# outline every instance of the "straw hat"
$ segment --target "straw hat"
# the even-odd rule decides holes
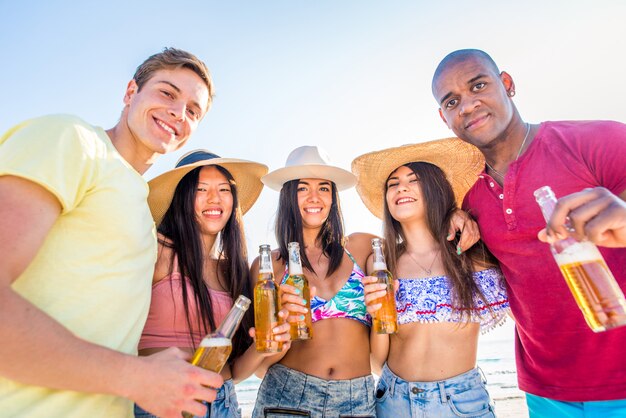
[[[438,166],[444,171],[448,180],[451,184],[457,201],[460,205],[465,194],[474,183],[484,168],[485,160],[483,154],[475,147],[457,138],[446,138],[432,141],[408,145],[367,153],[356,158],[352,163],[352,171],[357,177],[356,189],[366,207],[378,218],[382,218],[384,207],[384,194],[386,181],[391,173],[397,168],[409,162],[427,162]]]
[[[154,221],[158,226],[170,205],[176,188],[181,179],[189,172],[197,167],[212,165],[218,165],[228,170],[233,177],[237,188],[238,198],[241,209],[244,214],[251,208],[261,193],[263,185],[259,179],[269,170],[266,165],[250,161],[231,158],[222,158],[215,154],[205,150],[194,150],[181,157],[177,163],[175,168],[156,177],[148,182],[149,188],[148,202]]]
[[[307,178],[323,179],[332,181],[336,186],[338,190],[344,190],[354,186],[356,182],[356,178],[351,172],[332,165],[326,152],[318,146],[302,146],[293,150],[289,155],[286,162],[285,167],[273,171],[262,177],[262,182],[267,186],[275,190],[280,191],[284,183],[293,180]]]

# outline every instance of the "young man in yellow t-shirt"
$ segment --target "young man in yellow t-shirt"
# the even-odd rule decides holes
[[[214,89],[208,71],[202,60],[184,51],[166,48],[140,65],[126,89],[122,114],[118,124],[106,131],[72,116],[58,115],[30,120],[15,126],[0,138],[0,342],[0,415],[14,417],[132,417],[132,400],[160,417],[179,417],[182,410],[201,415],[207,410],[198,400],[212,401],[221,382],[220,375],[191,366],[183,352],[173,348],[149,357],[136,357],[136,348],[150,304],[151,277],[156,255],[154,225],[146,201],[148,186],[141,176],[161,154],[176,150],[186,142],[210,107]]]

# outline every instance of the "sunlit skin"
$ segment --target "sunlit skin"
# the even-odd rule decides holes
[[[439,114],[448,127],[461,139],[478,147],[484,154],[488,163],[501,173],[505,174],[510,163],[516,159],[526,133],[526,125],[521,118],[510,96],[515,90],[515,85],[511,76],[505,72],[498,73],[483,57],[471,55],[463,59],[452,60],[433,81],[433,94],[439,105]],[[537,130],[533,125],[529,135],[529,139],[523,146],[527,148]],[[501,178],[495,178],[500,182]]]
[[[372,359],[375,371],[386,361],[393,372],[406,381],[433,381],[442,380],[465,372],[475,367],[476,362],[479,327],[478,323],[462,324],[440,322],[442,323],[411,323],[399,325],[398,333],[389,336],[383,335],[372,335]],[[432,276],[446,275],[440,255],[439,245],[427,228],[426,207],[419,180],[410,168],[401,166],[390,175],[385,196],[389,212],[400,224],[407,243],[407,251],[422,265],[417,266],[415,261],[406,253],[402,254],[397,261],[397,279],[425,277],[422,266],[431,266]],[[365,299],[370,313],[380,308],[380,304],[370,303],[385,295],[385,285],[376,283],[376,279],[368,276],[363,281],[365,285]],[[368,272],[373,268],[371,260],[368,260]]]
[[[200,171],[196,189],[194,210],[203,245],[204,261],[205,281],[210,289],[222,291],[228,291],[225,285],[226,281],[221,272],[217,267],[217,260],[210,256],[218,234],[226,225],[233,211],[233,201],[232,187],[227,177],[214,166],[205,166]],[[160,244],[159,249],[159,254],[153,278],[153,284],[157,283],[169,275],[173,254],[172,250]],[[238,359],[243,359],[244,363],[252,364],[259,363],[265,355],[257,354],[253,343],[250,348]],[[289,341],[289,327],[286,323],[275,328],[276,339],[285,342]],[[227,363],[221,371],[222,376],[225,380],[233,378],[233,365]],[[146,356],[167,349],[163,348],[151,348],[139,350],[140,356]],[[194,349],[190,347],[178,347],[184,351],[192,354]],[[287,317],[287,310],[282,310],[279,315],[283,317]],[[250,335],[254,335],[253,329]],[[164,236],[160,236],[161,241]]]
[[[318,230],[328,217],[332,203],[332,186],[330,181],[317,179],[300,179],[298,186],[297,194],[298,200],[298,205],[304,229]]]
[[[215,237],[225,226],[231,216],[233,209],[233,197],[229,180],[215,166],[204,166],[199,173],[199,179],[195,197],[195,209],[196,219],[203,234],[204,235]]]
[[[388,203],[389,210],[393,218],[401,222],[406,222],[412,219],[425,219],[424,212],[424,205],[422,192],[419,184],[419,180],[414,172],[409,168],[405,166],[401,166],[391,174],[387,182],[386,199]]]
[[[369,328],[354,319],[334,318],[321,320],[313,323],[313,338],[309,340],[292,342],[291,347],[279,362],[292,369],[324,379],[350,379],[371,374],[369,347]],[[331,275],[327,276],[329,261],[323,252],[317,237],[326,219],[329,215],[332,204],[332,182],[321,179],[300,179],[297,196],[303,227],[304,251],[313,267],[314,272],[304,268],[304,273],[310,285],[312,296],[317,295],[326,300],[332,299],[346,283],[352,271],[353,263],[345,253],[339,268]],[[346,246],[360,266],[364,266],[367,257],[371,252],[370,241],[373,235],[357,233],[346,237]],[[291,313],[290,320],[297,320],[294,314],[305,312],[301,295],[295,294],[295,287],[281,284],[281,299],[283,308],[287,308]],[[278,251],[273,251],[274,275],[278,284],[281,280],[285,271],[285,260],[278,260]],[[258,259],[252,264],[252,275],[258,274]],[[264,375],[266,368],[256,372],[260,378]]]
[[[169,70],[164,69],[157,71],[139,90],[135,81],[131,80],[128,85],[123,99],[125,106],[119,122],[115,127],[107,131],[113,143],[123,156],[134,156],[128,161],[136,168],[140,161],[148,167],[158,156],[178,149],[186,143],[208,110],[209,100],[209,91],[203,80],[192,70],[181,68]]]

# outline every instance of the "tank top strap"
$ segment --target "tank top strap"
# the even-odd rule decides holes
[[[358,264],[357,262],[351,253],[344,247],[344,250],[345,252],[354,264],[358,266]]]

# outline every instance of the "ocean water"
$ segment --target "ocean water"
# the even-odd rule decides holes
[[[514,356],[514,322],[508,317],[505,323],[486,334],[480,336],[478,351],[478,365],[483,371],[487,380],[487,386],[491,396],[496,401],[505,399],[520,398],[524,395],[518,388]],[[261,380],[253,376],[235,386],[238,398],[244,417],[250,417]]]

